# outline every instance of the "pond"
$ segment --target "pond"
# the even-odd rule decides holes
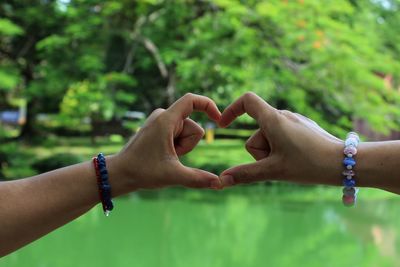
[[[336,199],[329,197],[341,193],[339,188],[296,189],[279,188],[274,190],[263,187],[230,189],[219,192],[180,190],[171,189],[166,193],[154,195],[150,193],[135,194],[116,200],[116,211],[106,219],[98,206],[82,217],[22,249],[0,260],[0,266],[15,267],[29,266],[34,267],[92,267],[120,266],[199,267],[210,266],[214,267],[291,266],[323,266],[327,267],[348,266],[397,266],[400,261],[399,244],[400,222],[400,198],[386,193],[375,195],[377,190],[363,190],[356,208],[344,208],[340,202],[340,196]]]

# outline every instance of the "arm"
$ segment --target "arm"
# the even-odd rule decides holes
[[[264,180],[281,180],[315,184],[341,185],[343,177],[341,173],[344,169],[342,165],[344,142],[328,133],[311,120],[299,114],[284,110],[277,110],[253,93],[247,93],[232,104],[223,112],[220,122],[220,127],[226,127],[238,116],[247,113],[258,122],[260,129],[247,141],[246,146],[249,153],[256,159],[255,163],[247,164],[234,167],[225,171],[221,175],[221,180],[224,186],[228,186],[238,183],[247,183]],[[400,194],[400,141],[391,141],[389,142],[370,142],[360,143],[357,155],[356,176],[357,186],[379,188]]]
[[[99,197],[95,173],[91,162],[86,162],[29,178],[20,180],[0,183],[0,241],[0,255],[3,256],[15,250],[78,217],[86,212],[99,202]],[[108,167],[111,177],[115,177],[114,163],[111,158],[107,158]],[[112,186],[115,188],[120,181],[112,181]]]
[[[121,152],[106,158],[113,198],[143,188],[159,188],[176,185],[199,188],[220,188],[220,182],[217,175],[208,172],[187,167],[181,164],[178,157],[191,151],[197,144],[204,134],[204,129],[187,117],[194,111],[206,112],[210,119],[217,121],[220,119],[220,113],[214,102],[203,96],[188,94],[179,100],[166,110],[158,109],[151,114],[143,127],[130,141]],[[14,181],[0,183],[0,256],[3,256],[27,244],[78,217],[86,212],[99,202],[99,195],[94,168],[91,161],[68,167],[33,177]]]
[[[384,142],[370,142],[360,143],[358,151],[356,169],[360,182],[362,186],[373,187],[383,189],[400,195],[400,141],[386,141]]]

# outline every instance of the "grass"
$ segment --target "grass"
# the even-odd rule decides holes
[[[68,153],[73,154],[85,159],[89,159],[100,152],[107,154],[116,154],[125,144],[126,140],[113,137],[106,138],[98,138],[95,145],[91,143],[89,138],[48,138],[41,143],[35,145],[17,144],[13,144],[8,148],[19,155],[14,159],[12,166],[8,166],[5,172],[8,179],[22,178],[18,175],[24,174],[20,169],[26,169],[36,161],[42,159],[58,154]],[[201,167],[213,171],[220,171],[230,166],[251,161],[253,159],[243,149],[244,143],[240,140],[219,140],[211,144],[207,144],[203,141],[190,153],[181,158],[182,162],[193,167]],[[25,174],[34,174],[33,171],[25,171]]]
[[[344,208],[340,202],[340,187],[302,186],[289,183],[274,182],[267,187],[265,183],[237,186],[218,191],[208,190],[194,190],[174,187],[162,190],[142,190],[115,200],[116,209],[110,218],[104,219],[99,205],[88,213],[69,224],[3,259],[0,266],[18,267],[23,266],[166,266],[218,266],[222,267],[247,266],[320,266],[322,262],[329,262],[328,266],[394,266],[397,255],[389,257],[380,254],[379,247],[371,237],[371,232],[383,235],[383,240],[392,240],[389,236],[397,236],[400,231],[396,223],[400,219],[397,210],[399,203],[398,197],[380,190],[362,189],[357,207],[353,209]],[[51,138],[37,146],[17,145],[14,149],[37,160],[61,153],[72,153],[88,159],[100,151],[110,154],[118,152],[125,143],[118,138],[101,138],[96,145],[90,145],[89,138]],[[210,145],[202,141],[192,152],[182,158],[186,164],[215,171],[234,165],[253,161],[244,148],[244,142],[239,140],[218,140]],[[396,250],[397,244],[386,243],[390,248]],[[15,174],[19,170],[14,166],[8,169]],[[20,160],[21,166],[29,162]]]
[[[7,178],[11,179],[20,178],[36,174],[30,167],[35,161],[59,154],[68,153],[75,155],[83,159],[88,159],[100,152],[107,154],[113,154],[118,152],[124,145],[127,140],[113,136],[106,138],[98,138],[96,144],[92,145],[89,138],[49,138],[40,144],[30,146],[22,144],[18,145],[13,145],[12,149],[20,154],[13,159],[13,165],[6,167],[4,172]],[[272,186],[267,186],[263,183],[239,186],[219,192],[207,191],[185,190],[181,188],[175,188],[159,191],[144,191],[139,194],[145,198],[173,197],[180,196],[183,192],[188,198],[195,199],[213,199],[225,194],[233,194],[246,195],[251,198],[259,196],[261,192],[272,197],[278,196],[288,200],[299,200],[309,202],[318,199],[328,201],[337,201],[340,189],[336,187],[316,186],[306,186],[289,183],[279,182],[272,182]],[[218,174],[230,167],[237,165],[254,161],[244,148],[244,141],[239,140],[221,139],[209,144],[203,141],[191,152],[181,158],[181,161],[188,166],[199,168]],[[393,198],[395,195],[381,190],[367,189],[362,189],[362,199],[372,200]]]

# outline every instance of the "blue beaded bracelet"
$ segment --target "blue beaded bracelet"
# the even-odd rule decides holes
[[[111,197],[111,187],[108,180],[109,179],[108,172],[106,166],[106,160],[103,154],[99,153],[97,157],[93,159],[94,166],[96,171],[97,180],[99,189],[99,193],[105,215],[108,216],[113,209],[114,207]]]
[[[347,136],[345,142],[344,153],[345,157],[343,161],[343,166],[344,164],[345,169],[342,174],[346,177],[342,181],[344,186],[343,191],[342,201],[345,206],[354,206],[356,202],[358,190],[355,186],[356,186],[356,182],[354,178],[355,174],[354,168],[356,164],[355,156],[357,153],[357,148],[360,141],[358,134],[354,132],[347,133]]]

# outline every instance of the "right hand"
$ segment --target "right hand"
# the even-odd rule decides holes
[[[248,183],[265,180],[282,180],[302,183],[325,184],[337,185],[341,184],[341,161],[343,157],[343,142],[324,130],[313,121],[302,115],[288,111],[275,109],[254,93],[246,93],[235,102],[225,109],[219,123],[221,127],[226,127],[242,114],[247,113],[256,120],[260,128],[247,140],[246,149],[254,158],[257,162],[233,167],[221,173],[220,178],[223,186],[229,186],[240,183]]]

